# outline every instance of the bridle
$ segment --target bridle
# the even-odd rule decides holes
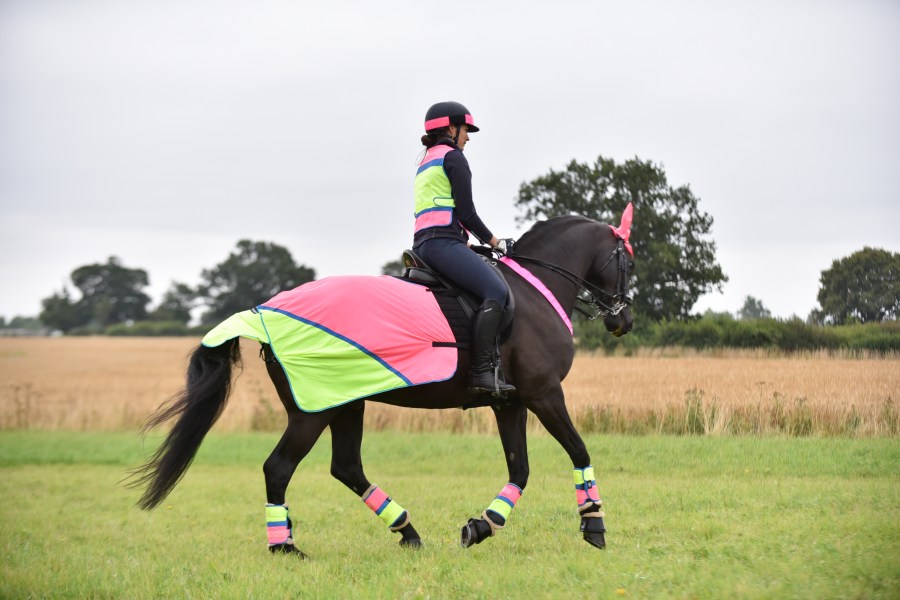
[[[611,294],[579,276],[563,268],[543,260],[518,254],[512,247],[507,250],[507,256],[517,261],[530,262],[561,275],[579,288],[574,309],[586,316],[588,320],[593,320],[599,317],[617,316],[632,303],[632,297],[628,292],[628,261],[623,239],[617,239],[616,247],[602,267],[596,273],[601,273],[612,263],[613,259],[617,259],[618,274],[615,293]]]

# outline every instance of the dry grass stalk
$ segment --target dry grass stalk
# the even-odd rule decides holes
[[[824,353],[772,357],[763,352],[720,351],[714,355],[657,348],[628,358],[580,354],[564,384],[570,413],[582,432],[667,433],[718,435],[737,433],[805,435],[898,435],[900,360],[897,356],[853,358]],[[0,429],[133,430],[165,399],[182,385],[187,357],[198,341],[190,338],[0,338]],[[285,422],[284,412],[266,374],[255,343],[242,342],[245,365],[228,408],[215,428],[220,431],[280,430]],[[402,409],[372,403],[367,408],[367,426],[376,429],[494,432],[496,427],[489,409],[428,411]],[[543,430],[533,417],[528,428],[536,433]]]

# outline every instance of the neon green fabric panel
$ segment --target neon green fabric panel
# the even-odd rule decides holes
[[[316,412],[356,399],[407,385],[399,376],[384,367],[381,363],[352,344],[322,329],[274,311],[260,311],[270,340],[275,340],[272,346],[276,356],[288,375],[295,401],[303,411]]]
[[[269,343],[269,338],[267,334],[260,315],[255,313],[250,310],[246,310],[235,314],[219,324],[205,335],[201,341],[204,346],[211,347],[216,347],[236,337],[244,337],[256,340],[263,343]]]

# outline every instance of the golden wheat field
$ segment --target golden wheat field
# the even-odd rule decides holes
[[[761,352],[696,353],[671,349],[642,351],[631,357],[579,354],[564,384],[570,413],[582,432],[723,434],[736,433],[806,435],[898,436],[898,392],[900,388],[900,357],[854,357],[817,353],[794,356],[771,356]],[[182,385],[188,355],[198,342],[192,338],[87,338],[0,338],[0,429],[130,430],[139,428],[146,417]],[[222,431],[280,429],[286,419],[258,355],[258,344],[243,341],[244,364],[229,405],[215,429]],[[489,409],[429,411],[402,409],[370,403],[367,407],[367,426],[375,429],[481,431],[495,430]],[[539,423],[529,422],[531,430],[542,431]]]

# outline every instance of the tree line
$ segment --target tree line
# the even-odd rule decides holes
[[[672,187],[661,165],[636,158],[619,163],[602,156],[587,164],[572,160],[563,170],[553,170],[521,185],[515,202],[519,223],[576,213],[603,222],[616,223],[629,202],[635,205],[631,239],[638,265],[631,283],[636,323],[650,325],[697,322],[691,311],[702,294],[721,289],[728,278],[716,258],[716,246],[711,236],[713,217],[700,209],[699,200],[687,185]],[[93,331],[132,332],[172,331],[186,326],[194,310],[202,307],[201,324],[209,325],[266,300],[280,291],[315,279],[314,269],[296,263],[286,248],[273,243],[243,240],[223,262],[201,273],[201,283],[194,287],[175,281],[156,308],[149,310],[150,299],[143,291],[150,281],[144,269],[126,267],[114,256],[105,263],[81,266],[71,273],[71,282],[77,297],[66,287],[43,300],[40,320],[44,325],[65,332]],[[900,310],[900,254],[869,247],[834,261],[820,276],[819,305],[807,319],[811,324],[830,325],[895,321]],[[771,316],[760,300],[749,296],[740,312],[764,319]],[[382,267],[385,274],[400,274],[403,265],[393,260]]]

